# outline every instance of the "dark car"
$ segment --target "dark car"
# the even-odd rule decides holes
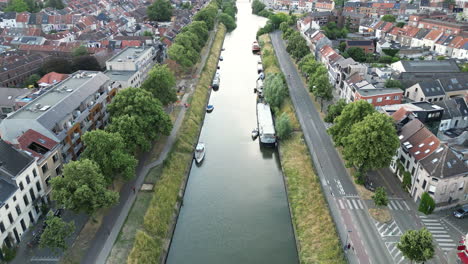
[[[453,214],[455,217],[460,219],[465,217],[468,216],[468,205],[467,205],[453,212]]]

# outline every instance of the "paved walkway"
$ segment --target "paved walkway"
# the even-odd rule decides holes
[[[133,185],[139,190],[147,174],[152,168],[161,164],[167,157],[175,141],[179,129],[182,123],[187,109],[184,106],[179,113],[164,147],[157,160],[144,166],[149,158],[149,153],[143,154],[139,161],[137,168],[137,177],[122,188],[118,205],[112,208],[104,218],[101,226],[90,245],[81,263],[85,264],[94,263],[105,263],[107,258],[111,251],[115,241],[117,238],[128,214],[135,200],[136,196],[132,190]],[[210,49],[209,47],[202,56],[201,61],[195,73],[195,78],[188,80],[185,85],[188,89],[181,100],[181,105],[184,105],[194,90],[199,77],[209,55]],[[216,32],[212,30],[208,43],[212,44]]]

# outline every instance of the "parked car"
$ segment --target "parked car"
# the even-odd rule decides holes
[[[466,205],[461,208],[453,212],[453,214],[455,217],[460,219],[465,217],[468,216],[468,205]]]

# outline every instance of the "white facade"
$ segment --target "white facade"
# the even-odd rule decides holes
[[[106,62],[106,69],[109,71],[138,71],[142,74],[142,79],[145,79],[147,73],[153,64],[153,58],[155,54],[155,50],[154,47],[148,47],[144,48],[136,47],[127,47],[116,55],[107,61]]]
[[[19,175],[14,178],[15,183],[19,187],[0,209],[0,244],[5,243],[5,239],[9,239],[11,244],[18,243],[28,227],[35,222],[36,222],[40,214],[39,206],[35,201],[41,198],[44,194],[44,186],[42,186],[39,174],[39,169],[34,161]],[[4,227],[6,231],[2,231]]]

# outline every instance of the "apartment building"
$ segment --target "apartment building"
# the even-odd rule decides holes
[[[153,65],[156,58],[156,49],[152,46],[145,47],[127,47],[111,58],[106,63],[106,75],[112,80],[121,84],[123,88],[130,87],[139,87],[146,78],[148,72]]]
[[[21,241],[21,237],[32,224],[36,222],[41,213],[40,206],[43,201],[44,190],[39,175],[39,169],[36,164],[35,158],[19,151],[4,141],[0,140],[0,214],[0,246],[4,245],[10,248]]]
[[[435,102],[456,97],[461,97],[465,96],[468,92],[468,76],[459,76],[457,77],[452,77],[442,78],[430,80],[419,82],[408,88],[407,88],[405,93],[406,97],[414,101],[422,101]]]
[[[87,131],[104,127],[109,117],[106,111],[108,104],[121,86],[117,83],[110,80],[105,74],[98,72],[79,71],[71,75],[66,79],[49,89],[26,105],[9,116],[0,123],[0,134],[1,138],[13,144],[18,144],[18,138],[25,132],[31,129],[52,140],[59,143],[63,161],[66,163],[71,160],[75,160],[83,150],[83,144],[80,137]]]

